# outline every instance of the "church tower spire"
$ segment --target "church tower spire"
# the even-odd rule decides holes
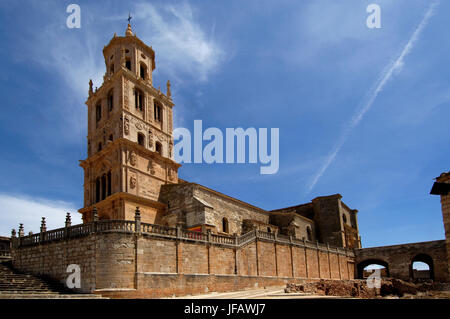
[[[89,85],[89,95],[86,103],[88,110],[87,158],[79,162],[84,171],[84,207],[79,210],[85,223],[91,221],[93,208],[97,207],[99,219],[122,219],[133,220],[135,207],[139,205],[143,222],[154,223],[165,210],[165,204],[158,201],[161,185],[178,182],[177,170],[181,165],[173,161],[173,103],[170,94],[166,95],[153,87],[153,78],[152,73],[155,68],[155,54],[152,47],[148,46],[132,32],[129,16],[127,29],[123,37],[115,35],[103,49],[103,53],[106,69],[101,86],[97,90],[92,89],[92,81]]]

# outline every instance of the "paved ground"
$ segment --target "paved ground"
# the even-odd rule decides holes
[[[169,299],[300,299],[323,298],[331,298],[338,299],[341,297],[327,296],[320,296],[311,294],[301,293],[290,293],[288,294],[284,293],[284,286],[282,287],[273,287],[265,289],[257,289],[241,291],[220,293],[214,292],[205,294],[197,295],[191,295],[179,297],[173,297]]]

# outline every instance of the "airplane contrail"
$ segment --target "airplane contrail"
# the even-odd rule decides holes
[[[313,179],[307,190],[309,194],[329,166],[334,160],[347,139],[352,130],[357,126],[367,112],[372,106],[377,97],[387,83],[394,74],[395,71],[400,72],[404,64],[404,59],[411,51],[418,40],[420,34],[426,26],[435,12],[435,10],[439,3],[439,0],[435,0],[429,7],[420,23],[399,55],[394,61],[393,63],[388,64],[386,68],[381,72],[380,76],[371,89],[368,94],[369,98],[362,108],[356,111],[351,120],[344,130],[337,142],[328,156],[326,161],[324,164],[316,174]]]

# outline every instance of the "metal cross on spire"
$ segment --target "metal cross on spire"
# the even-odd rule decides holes
[[[130,14],[130,11],[129,14],[128,19],[127,19],[129,24],[130,24],[132,17]]]

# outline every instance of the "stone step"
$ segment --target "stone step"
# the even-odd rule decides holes
[[[14,270],[10,264],[0,263],[0,294],[2,298],[6,295],[18,295],[22,296],[27,295],[56,295],[65,294],[69,295],[71,292],[66,289],[62,284],[55,282],[49,282],[43,278],[29,274],[25,274]]]

